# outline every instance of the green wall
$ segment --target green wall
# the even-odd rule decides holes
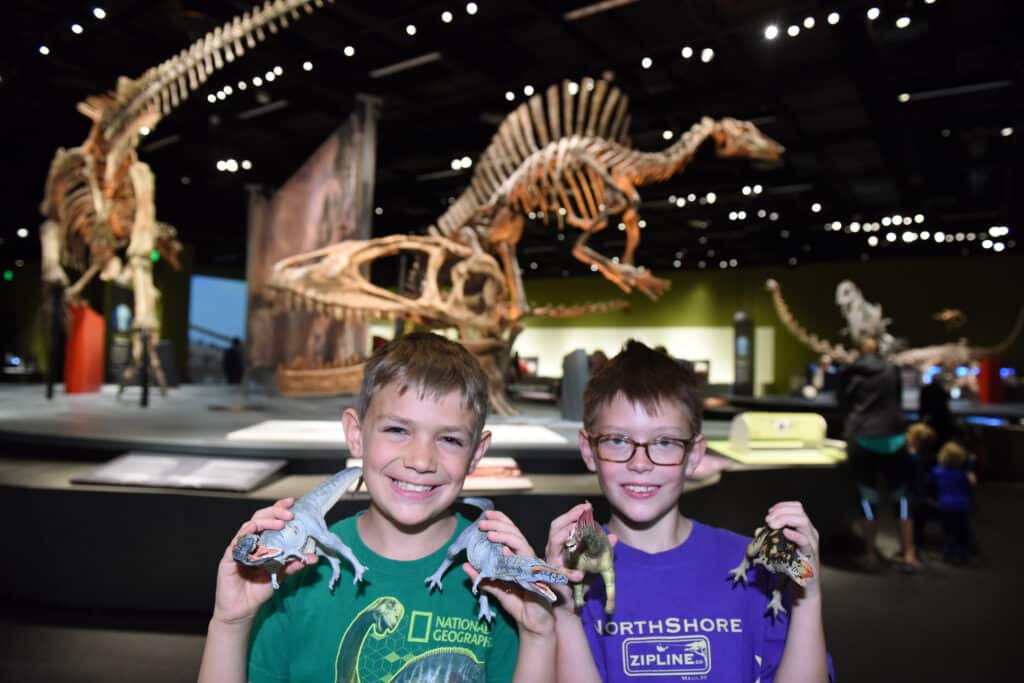
[[[630,310],[565,319],[527,318],[525,327],[576,326],[729,326],[734,312],[743,309],[752,315],[754,324],[776,326],[775,355],[776,392],[787,393],[789,376],[802,375],[805,364],[815,360],[815,354],[798,342],[778,320],[764,283],[769,277],[777,280],[796,319],[808,330],[835,343],[848,343],[839,333],[845,324],[834,302],[835,287],[844,277],[855,281],[869,301],[882,304],[884,316],[892,318],[890,332],[915,346],[945,343],[965,336],[972,345],[993,345],[1007,336],[1023,303],[1024,255],[998,255],[894,261],[825,263],[789,268],[759,268],[657,273],[673,282],[671,290],[655,303],[638,293],[628,295],[601,278],[530,279],[525,283],[528,299],[533,305],[549,303],[574,304],[624,298],[630,302]],[[967,315],[967,325],[948,333],[943,324],[932,319],[933,314],[945,308],[959,309]],[[1003,363],[1024,368],[1024,336],[1020,337],[1005,356]]]

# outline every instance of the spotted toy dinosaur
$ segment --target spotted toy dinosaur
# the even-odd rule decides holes
[[[801,586],[806,585],[807,580],[814,577],[814,573],[808,558],[801,553],[796,544],[785,537],[781,529],[772,529],[768,527],[760,527],[755,532],[754,537],[748,545],[743,558],[739,565],[728,573],[734,584],[747,582],[747,571],[753,565],[760,565],[777,577],[767,609],[771,611],[773,618],[777,618],[779,613],[786,611],[782,604],[782,592],[785,580],[789,579]]]
[[[600,573],[604,582],[606,596],[605,609],[606,614],[612,614],[615,609],[615,576],[612,546],[603,529],[594,520],[592,509],[588,508],[580,516],[571,531],[569,539],[566,543],[567,557],[567,567],[593,573]],[[573,585],[574,605],[581,608],[584,603],[584,586],[579,583]]]
[[[137,149],[143,131],[149,131],[207,81],[212,74],[239,57],[269,34],[289,25],[289,16],[297,20],[300,8],[309,13],[324,4],[325,0],[270,0],[230,20],[169,59],[134,79],[120,77],[114,92],[87,97],[76,109],[93,121],[87,139],[81,146],[57,151],[49,169],[41,210],[42,279],[45,285],[64,286],[70,284],[64,266],[83,274],[63,292],[66,304],[80,303],[81,290],[96,276],[134,289],[132,362],[121,379],[121,390],[140,365],[144,347],[162,390],[166,391],[166,381],[153,345],[148,344],[149,336],[157,329],[156,301],[159,294],[153,284],[151,254],[154,249],[177,269],[181,247],[173,227],[155,220],[154,177],[148,165],[138,160]],[[124,249],[127,262],[123,264],[118,254]]]
[[[633,264],[634,254],[640,240],[638,187],[665,180],[685,169],[707,137],[714,139],[718,156],[775,160],[785,149],[759,131],[754,124],[730,118],[702,118],[665,151],[641,152],[630,147],[628,97],[604,80],[584,79],[579,83],[564,81],[530,98],[507,116],[476,164],[470,184],[430,229],[435,233],[465,242],[476,241],[501,260],[511,299],[511,317],[529,312],[516,253],[527,216],[539,215],[546,225],[552,218],[560,231],[566,224],[581,231],[572,253],[581,262],[593,267],[627,293],[635,287],[653,299],[668,289],[670,282],[654,277],[648,269]],[[618,263],[586,245],[592,235],[606,228],[611,217],[620,215],[626,234],[626,246]]]

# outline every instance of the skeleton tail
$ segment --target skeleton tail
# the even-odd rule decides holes
[[[566,306],[550,304],[542,306],[530,306],[529,315],[533,316],[553,318],[569,318],[594,313],[600,313],[629,310],[629,302],[621,299],[570,306]]]
[[[776,312],[783,325],[801,342],[819,354],[826,355],[839,362],[851,362],[853,358],[852,354],[840,345],[837,346],[809,332],[798,323],[782,296],[780,285],[773,279],[769,279],[766,283],[766,287],[771,293]]]
[[[157,107],[162,115],[166,115],[188,97],[191,92],[198,90],[211,75],[266,38],[265,30],[272,34],[289,25],[289,16],[295,20],[300,18],[299,8],[308,14],[334,0],[267,0],[264,4],[230,20],[166,61],[146,71],[127,88],[126,92],[119,93],[118,101],[104,117],[102,124],[104,138],[114,139],[140,112]]]
[[[1001,355],[1012,346],[1024,328],[1024,306],[1022,306],[1018,313],[1014,326],[1006,337],[996,345],[988,347],[970,347],[970,355],[972,360],[979,360],[983,358],[995,355]]]
[[[625,145],[629,144],[628,97],[606,81],[584,78],[578,85],[566,80],[548,87],[544,93],[537,93],[507,115],[487,148],[476,162],[469,186],[437,220],[436,229],[442,236],[452,236],[469,223],[482,208],[493,202],[503,185],[533,154],[558,141],[575,136],[596,137]]]

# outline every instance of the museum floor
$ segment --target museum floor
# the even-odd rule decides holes
[[[877,575],[861,573],[852,568],[852,546],[824,548],[825,621],[829,649],[835,660],[840,682],[972,681],[994,683],[1020,680],[1016,656],[1019,610],[1024,601],[1020,570],[1024,562],[1018,522],[1024,501],[1022,485],[982,485],[974,526],[984,555],[968,567],[953,567],[940,562],[933,546],[926,549],[927,571],[910,577],[892,569]],[[0,606],[0,680],[22,683],[136,681],[175,683],[195,680],[207,614],[189,614],[13,609]],[[21,549],[19,562],[31,563],[39,559]],[[895,538],[886,534],[883,549],[894,549]]]

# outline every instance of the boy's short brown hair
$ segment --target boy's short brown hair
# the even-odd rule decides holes
[[[649,414],[654,411],[660,401],[668,400],[675,401],[689,413],[689,426],[694,436],[700,433],[702,424],[702,402],[695,375],[690,368],[636,340],[628,340],[622,351],[605,364],[590,380],[584,392],[584,427],[589,433],[594,428],[599,410],[614,399],[620,393],[633,404],[640,404]]]
[[[936,432],[928,424],[921,422],[914,422],[907,430],[906,435],[908,446],[916,450],[920,448],[929,448],[934,445],[938,438]]]
[[[941,448],[938,455],[938,461],[941,466],[946,467],[960,467],[965,463],[967,455],[966,450],[958,443],[954,441],[948,441]]]
[[[372,396],[387,384],[397,384],[399,393],[403,394],[411,388],[416,388],[420,398],[440,398],[454,391],[461,392],[464,407],[473,413],[474,443],[478,440],[486,420],[488,407],[488,386],[486,376],[477,358],[462,345],[433,333],[416,332],[394,339],[378,349],[366,363],[361,387],[356,406],[360,419],[365,418]]]

